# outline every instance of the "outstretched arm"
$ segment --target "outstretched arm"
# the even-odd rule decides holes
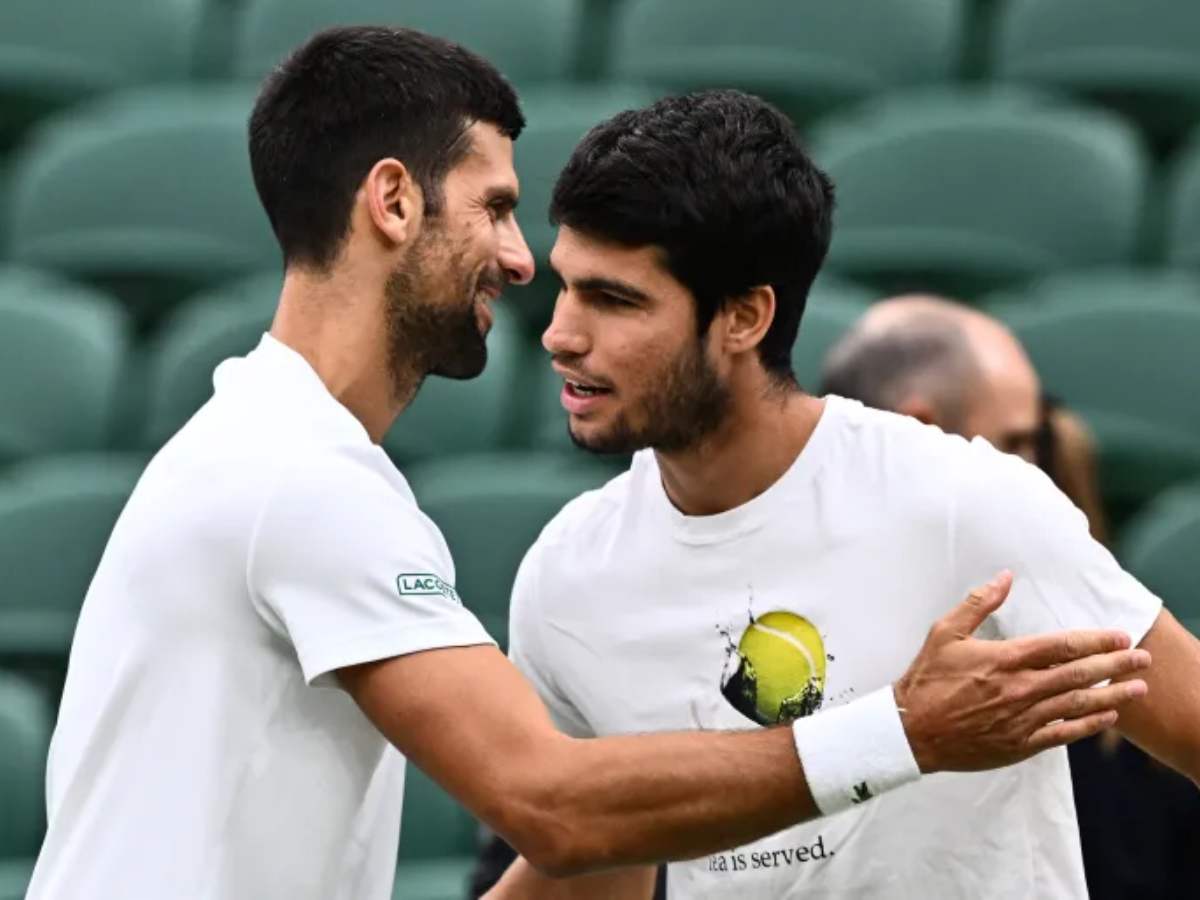
[[[752,841],[818,815],[789,727],[740,732],[686,732],[580,740],[558,733],[533,690],[496,648],[479,646],[426,651],[338,670],[341,682],[379,729],[405,754],[510,843],[539,871],[555,877],[619,866],[695,857]],[[1008,577],[979,590],[934,626],[920,654],[896,688],[906,736],[922,772],[981,769],[1011,764],[1044,749],[1095,733],[1116,721],[1115,707],[1146,689],[1140,680],[1093,689],[1086,686],[1146,667],[1149,654],[1127,649],[1128,637],[1118,632],[1078,632],[1002,642],[974,640],[970,635],[1003,601],[1012,580]]]

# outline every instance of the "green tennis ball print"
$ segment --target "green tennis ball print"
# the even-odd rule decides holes
[[[737,711],[758,724],[771,725],[789,722],[812,713],[820,707],[824,694],[826,670],[826,656],[822,639],[816,628],[804,617],[785,611],[774,611],[752,619],[735,647],[731,639],[721,685],[722,694]]]

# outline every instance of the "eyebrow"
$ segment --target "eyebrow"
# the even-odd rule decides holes
[[[580,291],[599,293],[607,293],[637,301],[647,301],[651,298],[647,293],[627,282],[600,276],[590,276],[573,281],[571,286]],[[550,268],[560,281],[566,283],[559,271],[551,263]]]

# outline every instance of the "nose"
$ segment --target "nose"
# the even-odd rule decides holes
[[[569,291],[564,289],[560,291],[555,304],[551,322],[542,335],[542,345],[552,356],[584,356],[590,349],[590,342],[578,304],[573,300]]]
[[[500,237],[499,263],[503,270],[506,278],[510,283],[521,285],[527,284],[532,280],[535,269],[534,261],[515,217],[511,215],[503,226]]]

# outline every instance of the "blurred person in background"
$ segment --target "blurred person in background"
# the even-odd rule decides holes
[[[1076,415],[1043,398],[1039,377],[1021,344],[1003,323],[979,311],[944,298],[924,295],[907,295],[876,302],[826,355],[820,391],[858,400],[871,407],[907,415],[951,434],[982,438],[1001,451],[1014,454],[1041,467],[1087,516],[1092,535],[1106,543],[1108,532],[1095,475],[1094,451],[1090,434]]]
[[[429,375],[471,379],[485,368],[492,305],[506,285],[530,280],[534,265],[514,215],[518,194],[512,148],[525,123],[515,93],[490,63],[455,44],[405,29],[354,27],[320,32],[271,71],[248,122],[250,158],[256,188],[282,251],[286,271],[273,324],[254,351],[217,368],[214,395],[151,460],[115,526],[81,609],[47,769],[49,826],[28,893],[31,900],[288,898],[292,900],[384,900],[392,893],[406,757],[534,861],[528,878],[549,885],[557,875],[703,855],[822,814],[812,788],[834,778],[845,803],[919,780],[924,772],[1003,766],[1111,724],[1116,706],[1147,689],[1140,679],[1081,692],[1077,687],[1144,669],[1150,657],[1115,629],[999,644],[969,637],[986,615],[1002,606],[1009,584],[1003,576],[951,610],[893,687],[809,720],[802,749],[800,728],[577,740],[558,731],[536,694],[460,600],[448,547],[378,443]],[[863,731],[892,748],[882,768],[878,740],[852,744]]]
[[[691,727],[705,729],[810,721],[880,687],[938,612],[938,601],[1001,559],[1014,560],[1016,602],[987,618],[991,637],[1031,635],[1072,623],[1119,625],[1152,653],[1148,694],[1121,710],[1123,729],[1193,779],[1200,779],[1200,644],[1090,536],[1083,518],[1041,472],[981,440],[969,441],[840,396],[810,396],[796,383],[790,359],[810,287],[823,262],[832,232],[833,187],[800,146],[792,125],[778,110],[744,92],[716,90],[675,97],[619,114],[590,130],[554,185],[552,215],[559,230],[549,263],[562,283],[543,342],[559,375],[570,438],[591,453],[634,453],[628,472],[565,505],[526,554],[513,586],[509,651],[566,732],[583,737]],[[1086,891],[1066,756],[1057,752],[996,773],[933,780],[736,848],[668,866],[671,898],[928,897],[1086,897]],[[1008,448],[1032,457],[1039,420],[1037,385],[1003,385],[1012,412],[988,426]],[[550,891],[500,892],[503,897],[646,897],[651,871],[640,894],[600,891],[601,875],[574,894],[563,882]],[[499,884],[511,888],[525,869],[519,860]]]
[[[1086,515],[1094,538],[1105,543],[1109,532],[1100,499],[1093,439],[1081,419],[1060,405],[1042,398],[1039,377],[1018,340],[1001,322],[979,311],[944,298],[910,294],[876,303],[827,354],[821,391],[854,398],[874,407],[902,413],[966,438],[981,437],[1040,466]],[[1194,896],[1200,881],[1200,795],[1186,779],[1162,765],[1113,730],[1069,747],[1071,770],[1089,893],[1093,900],[1171,900]]]

